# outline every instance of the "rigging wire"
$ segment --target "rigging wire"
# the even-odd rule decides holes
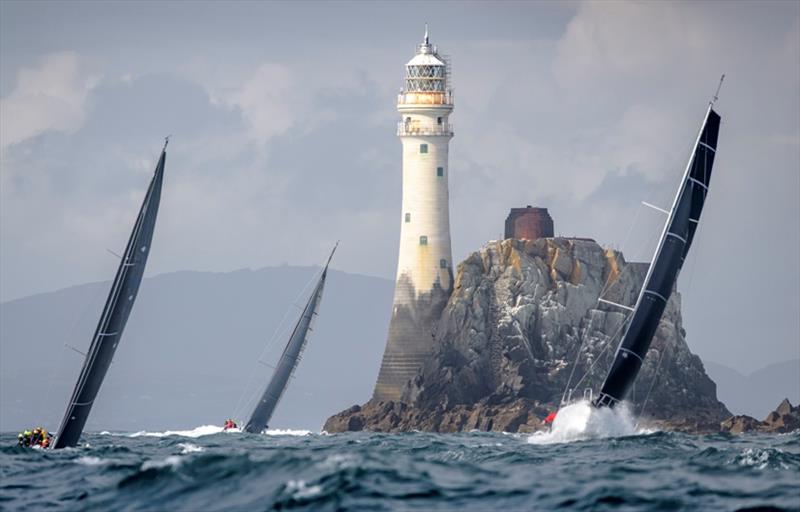
[[[614,341],[621,332],[631,318],[629,314],[609,339],[602,351],[600,352],[587,370],[578,382],[576,383],[575,388],[577,389],[580,385],[592,372],[594,368],[601,359],[603,355],[607,352],[609,347],[611,347]]]
[[[637,416],[637,421],[634,429],[638,428],[639,422],[638,418],[641,418],[645,411],[648,402],[652,392],[658,379],[662,362],[666,353],[669,349],[669,345],[665,342],[659,358],[655,372],[649,388],[641,407],[638,415]]]
[[[263,348],[257,360],[258,363],[265,364],[262,360],[276,345],[276,341],[284,335],[291,328],[291,324],[286,323],[290,313],[302,297],[306,296],[311,284],[317,281],[323,270],[315,271],[311,276],[297,296],[287,308],[281,320]],[[233,418],[239,419],[242,414],[257,400],[259,389],[254,384],[259,367],[256,364],[251,371],[245,387],[241,393],[233,412]]]
[[[64,370],[64,355],[68,349],[75,350],[64,341],[58,351],[58,355],[47,380],[48,382],[44,396],[44,400],[39,400],[38,417],[43,418],[47,417],[50,420],[60,421],[58,409],[53,409],[48,412],[46,408],[51,405],[51,399],[56,381]],[[66,339],[70,339],[74,338],[79,325],[81,325],[86,318],[90,308],[96,304],[101,303],[102,295],[107,292],[104,286],[105,282],[96,283],[96,287],[95,291],[89,294],[89,300],[86,301],[71,326],[66,332]],[[92,333],[90,330],[87,335],[91,339]],[[80,364],[77,370],[80,371]],[[50,422],[50,424],[55,424],[55,422]],[[58,424],[54,428],[59,428]]]
[[[570,386],[579,362],[587,336],[591,333],[592,325],[597,312],[603,311],[596,308],[601,298],[602,300],[613,284],[620,282],[621,278],[630,267],[626,264],[615,280],[611,282],[612,272],[609,272],[605,282],[599,294],[595,309],[591,309],[589,322],[585,330],[581,333],[580,337],[581,341],[578,348],[566,386],[562,394],[561,403],[565,403],[566,396],[570,389]],[[641,210],[641,205],[638,205],[635,209],[634,217],[624,238],[622,245],[626,245],[635,225],[637,224]],[[609,341],[613,341],[616,335]],[[583,381],[586,375],[579,382]]]

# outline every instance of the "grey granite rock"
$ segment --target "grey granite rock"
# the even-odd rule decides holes
[[[453,291],[437,325],[432,354],[416,377],[403,388],[402,406],[369,403],[357,413],[362,420],[354,422],[365,430],[533,430],[541,426],[540,417],[559,404],[571,375],[572,397],[580,397],[588,388],[597,391],[611,362],[628,312],[618,307],[597,303],[598,297],[632,307],[647,271],[647,264],[627,263],[620,252],[604,249],[594,241],[582,239],[551,238],[532,241],[510,240],[489,243],[459,264]],[[701,360],[690,352],[681,321],[679,292],[673,292],[631,397],[632,409],[646,419],[668,427],[671,423],[680,430],[715,430],[730,413],[716,397],[716,386],[705,373]],[[330,419],[325,428],[329,431],[345,430],[343,421],[349,414],[348,410]],[[381,413],[395,418],[387,422]]]

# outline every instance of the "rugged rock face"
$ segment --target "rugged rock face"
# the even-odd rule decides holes
[[[733,416],[721,423],[721,431],[737,434],[748,432],[785,433],[800,429],[800,405],[796,406],[792,406],[788,399],[784,399],[775,410],[768,415],[762,422],[756,419],[746,415]]]
[[[553,238],[532,241],[510,240],[489,243],[459,265],[454,290],[437,324],[433,352],[419,373],[405,385],[401,403],[371,401],[362,408],[346,411],[329,419],[324,428],[329,431],[368,429],[384,431],[422,430],[449,431],[475,429],[512,431],[537,429],[548,409],[556,408],[569,381],[575,398],[588,389],[598,390],[615,353],[627,311],[612,305],[597,305],[598,297],[627,306],[633,306],[648,266],[626,262],[620,252],[605,250],[592,240]],[[716,397],[716,386],[706,375],[700,359],[688,350],[680,314],[680,294],[673,292],[630,399],[635,411],[660,424],[683,430],[717,430],[721,420],[731,415]]]

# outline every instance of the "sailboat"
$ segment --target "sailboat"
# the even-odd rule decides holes
[[[334,247],[292,333],[274,370],[272,377],[260,398],[243,430],[250,433],[259,433],[265,430],[281,398],[307,344],[308,336],[313,320],[317,316],[322,297],[330,262],[337,247],[338,242]]]
[[[74,446],[78,443],[93,405],[120,341],[140,285],[149,253],[160,201],[166,155],[167,138],[123,255],[88,351],[65,413],[51,447],[56,449]]]
[[[709,189],[711,174],[716,152],[721,118],[713,108],[719,92],[719,87],[708,107],[682,179],[670,210],[662,212],[668,216],[641,290],[630,315],[630,320],[617,350],[611,367],[597,396],[592,402],[595,407],[613,407],[626,398],[640,370],[674,286],[694,238]],[[724,74],[719,82],[721,87]]]

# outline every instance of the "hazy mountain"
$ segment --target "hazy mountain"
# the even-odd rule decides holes
[[[176,272],[145,279],[118,352],[87,424],[89,430],[142,430],[187,428],[210,423],[219,424],[234,413],[242,420],[251,408],[240,403],[247,390],[252,397],[263,386],[273,370],[257,360],[285,316],[284,330],[291,327],[299,314],[308,292],[300,292],[318,274],[319,268],[285,266],[225,273]],[[60,420],[83,358],[64,344],[85,352],[108,291],[109,282],[81,285],[0,304],[0,430],[15,430],[38,423],[54,429]],[[383,279],[334,271],[330,273],[320,313],[305,356],[271,424],[276,428],[303,428],[318,430],[329,415],[370,398],[384,347],[391,306],[393,282]],[[718,386],[718,396],[732,411],[762,418],[784,397],[800,403],[800,359],[768,366],[748,376],[714,363],[705,364],[708,373]],[[262,359],[267,364],[275,362],[287,337],[285,332],[278,335]]]
[[[731,412],[735,414],[746,414],[762,420],[785,398],[789,399],[792,404],[797,405],[800,401],[800,358],[769,365],[748,375],[744,375],[738,371],[717,363],[709,362],[704,363],[707,373],[717,384],[718,398],[726,404]]]
[[[87,431],[191,428],[203,424],[218,424],[231,415],[244,420],[252,407],[241,403],[246,389],[252,397],[262,388],[273,369],[258,363],[259,356],[285,316],[283,331],[273,342],[261,361],[274,364],[300,311],[310,289],[300,292],[320,272],[318,268],[284,266],[226,273],[176,272],[145,279],[113,364],[88,421]],[[14,430],[40,423],[51,429],[57,428],[84,357],[63,344],[86,351],[110,284],[106,282],[77,286],[0,304],[0,430]],[[307,351],[270,427],[320,429],[325,419],[342,408],[368,399],[377,376],[391,310],[393,283],[384,279],[331,271],[320,311]]]

